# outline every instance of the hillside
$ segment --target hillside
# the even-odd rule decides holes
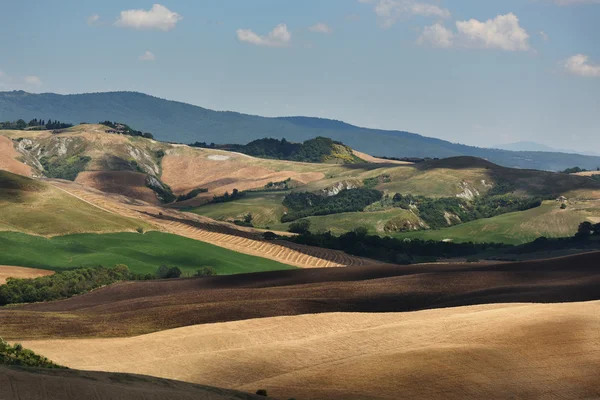
[[[23,342],[27,346],[68,366],[82,369],[142,373],[162,377],[249,391],[264,387],[272,395],[282,398],[358,400],[388,399],[597,398],[600,394],[597,381],[600,364],[600,343],[596,340],[600,322],[600,301],[585,303],[553,304],[508,304],[452,308],[411,313],[393,313],[379,314],[343,313],[281,317],[188,327],[131,338],[55,340]]]
[[[77,337],[83,338],[131,336],[198,324],[204,324],[279,316],[339,312],[401,312],[492,303],[589,301],[600,299],[600,272],[597,267],[600,253],[590,253],[581,255],[549,260],[490,264],[436,264],[412,266],[379,266],[344,268],[292,270],[185,280],[132,282],[114,285],[64,301],[16,306],[0,310],[0,336],[15,340]]]
[[[0,386],[3,400],[20,400],[24,399],[47,400],[109,399],[114,400],[258,400],[266,398],[241,392],[162,379],[148,376],[69,370],[25,369],[0,366]]]
[[[147,229],[152,226],[145,222],[113,214],[85,202],[47,183],[17,175],[0,170],[0,231],[14,231],[49,236],[88,232],[102,233],[107,232],[135,232],[138,228]]]
[[[0,137],[5,144],[3,152],[7,157],[6,167],[17,173],[74,180],[80,185],[106,193],[128,196],[117,201],[127,203],[135,199],[153,205],[168,203],[170,207],[229,222],[243,221],[251,216],[251,223],[258,228],[286,231],[291,222],[305,216],[310,219],[313,232],[332,230],[336,234],[362,227],[375,234],[389,234],[433,228],[441,228],[509,212],[526,210],[531,206],[518,204],[520,198],[554,199],[562,194],[585,212],[563,212],[572,216],[566,230],[551,222],[548,229],[533,230],[522,237],[534,238],[542,234],[550,236],[570,235],[580,222],[600,218],[596,201],[600,196],[600,182],[583,176],[502,167],[482,159],[464,156],[422,162],[415,164],[381,160],[359,153],[360,157],[372,161],[348,164],[305,162],[260,158],[221,149],[193,147],[166,143],[145,138],[108,133],[106,125],[86,124],[62,130],[58,133],[47,131],[0,131]],[[318,158],[330,153],[331,145],[345,149],[338,156],[352,154],[352,150],[323,138],[324,147],[309,145],[310,151],[291,143],[289,155],[314,154]],[[305,192],[314,193],[307,200],[316,207],[299,206],[294,210],[290,209],[286,196],[297,195]],[[214,199],[236,192],[251,191],[234,198]],[[278,149],[289,142],[266,140]],[[382,191],[384,197],[379,202],[372,190]],[[413,196],[401,201],[391,201],[396,196]],[[90,203],[100,205],[105,201],[98,198]],[[492,239],[491,235],[481,235],[480,240]],[[284,153],[275,152],[270,155],[285,157]],[[259,142],[257,148],[262,151],[266,148]],[[511,238],[501,239],[512,244]],[[139,218],[137,211],[130,215]]]
[[[266,137],[300,142],[320,136],[343,142],[355,149],[372,155],[399,157],[437,157],[441,158],[466,155],[484,158],[502,166],[559,171],[576,165],[588,169],[596,169],[600,164],[600,157],[571,154],[540,152],[518,152],[472,147],[401,131],[387,131],[357,127],[339,121],[302,117],[268,118],[231,112],[215,111],[183,103],[165,100],[139,93],[126,92],[95,93],[74,95],[36,94],[17,91],[13,92],[0,92],[0,114],[5,120],[30,119],[46,116],[76,124],[82,122],[94,123],[106,120],[126,121],[137,129],[153,133],[160,140],[184,143],[202,142],[223,144],[232,143],[243,144]]]

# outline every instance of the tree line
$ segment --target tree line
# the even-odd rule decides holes
[[[170,266],[163,265],[159,266],[155,274],[139,274],[131,272],[127,266],[122,264],[112,267],[99,266],[88,268],[80,268],[59,272],[53,275],[30,279],[22,279],[8,278],[6,284],[0,286],[0,306],[11,304],[42,302],[64,299],[88,292],[95,289],[122,281],[131,281],[180,278],[182,274],[181,269],[175,266]],[[208,265],[198,269],[194,276],[199,277],[217,275],[216,270]]]
[[[46,121],[42,119],[33,118],[28,124],[25,120],[21,119],[14,121],[10,121],[0,122],[0,129],[13,130],[39,129],[53,130],[64,129],[70,128],[74,126],[72,124],[66,123],[56,120],[52,120],[50,119]]]
[[[310,220],[300,220],[295,222],[300,228],[297,236],[286,239],[300,244],[343,251],[352,255],[370,258],[396,264],[408,264],[439,261],[439,259],[465,257],[469,260],[477,260],[479,256],[492,254],[496,259],[503,258],[503,254],[527,254],[535,252],[552,251],[574,248],[580,249],[597,249],[600,245],[600,223],[596,224],[587,221],[580,224],[577,231],[573,236],[561,238],[553,238],[541,237],[531,242],[517,246],[499,243],[460,243],[414,239],[401,239],[368,235],[367,228],[358,228],[353,231],[337,236],[330,233],[310,233]],[[266,232],[265,239],[272,240],[277,237],[273,232]]]
[[[369,205],[382,199],[383,193],[377,190],[362,188],[344,190],[333,196],[327,197],[308,192],[303,192],[291,193],[284,198],[283,205],[288,208],[287,213],[280,219],[283,223],[293,221],[310,216],[327,215],[348,212],[355,212],[362,211]]]
[[[388,237],[382,237],[375,235],[368,235],[367,228],[358,228],[353,231],[337,236],[330,233],[332,232],[314,234],[306,231],[301,235],[288,239],[300,244],[343,251],[349,254],[361,257],[365,257],[396,264],[408,264],[424,262],[434,262],[441,258],[447,258],[466,257],[476,255],[486,251],[511,247],[512,246],[498,243],[458,243],[420,240],[418,239],[404,240]]]
[[[121,134],[130,136],[147,138],[148,139],[154,139],[154,136],[150,133],[140,131],[136,130],[125,124],[116,122],[108,121],[102,121],[98,124],[109,127]]]

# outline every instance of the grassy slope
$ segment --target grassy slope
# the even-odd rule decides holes
[[[483,219],[444,229],[395,234],[400,238],[416,238],[428,240],[443,240],[450,239],[457,242],[501,242],[511,244],[520,244],[532,241],[541,236],[552,237],[563,237],[573,235],[577,230],[578,225],[587,219],[594,210],[582,207],[571,207],[566,210],[561,210],[557,202],[549,201],[544,203],[541,207],[521,212],[510,213],[487,219]]]
[[[225,203],[209,204],[190,210],[191,212],[217,220],[229,220],[242,219],[250,212],[253,216],[253,222],[256,227],[273,227],[273,225],[280,224],[280,220],[283,215],[285,208],[282,204],[285,193],[281,192],[259,192],[255,193],[249,193],[243,198],[239,200]]]
[[[149,225],[145,222],[119,216],[102,210],[65,193],[49,184],[12,174],[5,171],[0,171],[0,230],[6,230],[23,232],[42,235],[59,235],[88,232],[101,232],[134,231],[139,227],[147,229]]]
[[[103,234],[85,234],[55,237],[50,239],[10,232],[0,232],[0,248],[11,249],[11,252],[0,252],[0,264],[31,267],[54,270],[84,266],[127,264],[132,271],[139,273],[154,273],[159,265],[178,266],[185,273],[192,273],[202,266],[212,266],[221,274],[229,274],[289,269],[293,267],[269,260],[238,253],[219,247],[174,235],[155,232],[150,232],[143,235],[131,233]]]
[[[345,213],[323,216],[306,217],[311,223],[310,231],[315,232],[325,232],[330,231],[337,236],[360,227],[364,227],[368,229],[371,234],[388,234],[385,228],[388,223],[392,224],[401,225],[407,221],[417,227],[420,221],[416,215],[408,211],[399,208],[390,210],[371,212],[349,213]],[[280,231],[286,231],[290,225],[289,223],[283,224],[279,223],[270,227]]]

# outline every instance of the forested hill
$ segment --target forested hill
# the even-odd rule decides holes
[[[196,142],[190,145],[194,147],[213,148],[238,152],[257,157],[262,158],[314,163],[347,164],[363,163],[366,162],[353,154],[352,148],[341,143],[328,138],[319,137],[299,143],[290,142],[285,139],[280,139],[267,138],[255,140],[245,145],[217,145],[213,143],[209,144],[202,142]]]
[[[557,171],[576,166],[586,169],[595,169],[600,166],[600,157],[560,153],[526,152],[486,149],[452,143],[407,132],[378,130],[358,127],[338,121],[303,117],[268,118],[237,113],[215,111],[179,102],[169,101],[136,92],[113,92],[70,95],[44,94],[30,94],[22,91],[0,92],[0,120],[11,121],[22,119],[28,121],[34,118],[55,118],[69,123],[94,122],[108,120],[126,121],[140,130],[153,133],[158,140],[185,143],[204,142],[245,144],[257,139],[268,137],[300,142],[320,136],[343,142],[357,150],[378,156],[401,157],[437,157],[442,158],[463,155],[474,156],[487,159],[497,164],[510,167],[540,169]]]

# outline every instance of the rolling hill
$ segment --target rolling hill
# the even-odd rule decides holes
[[[441,158],[465,155],[484,158],[502,166],[559,171],[575,166],[595,170],[600,164],[600,157],[561,153],[535,152],[517,152],[473,147],[401,131],[387,131],[357,127],[338,121],[305,117],[268,118],[231,112],[215,111],[183,103],[165,100],[140,93],[126,92],[95,93],[74,95],[42,94],[33,94],[20,91],[0,92],[0,115],[6,120],[45,118],[58,119],[76,124],[82,122],[94,123],[106,120],[125,121],[136,128],[153,133],[160,140],[183,143],[204,142],[245,144],[254,140],[268,137],[300,142],[320,136],[340,141],[360,151],[379,156],[406,157],[437,157]]]
[[[585,303],[551,304],[507,304],[452,308],[411,313],[342,313],[280,317],[186,327],[132,338],[55,340],[24,342],[26,346],[65,365],[80,369],[151,374],[155,376],[248,391],[264,388],[272,395],[281,398],[344,400],[408,399],[596,398],[600,395],[597,380],[600,369],[600,343],[596,340],[600,322],[600,301]]]
[[[95,124],[83,124],[55,133],[48,131],[0,131],[6,157],[6,167],[17,173],[75,180],[82,188],[91,188],[112,196],[109,203],[113,212],[128,217],[143,219],[156,228],[156,221],[149,220],[141,212],[164,213],[166,209],[157,207],[166,201],[169,207],[228,222],[242,221],[251,213],[256,228],[286,231],[290,224],[281,221],[291,210],[282,204],[287,195],[309,191],[329,198],[348,189],[375,189],[390,197],[369,205],[362,213],[336,211],[331,215],[309,217],[314,232],[330,230],[337,234],[363,227],[373,234],[388,235],[404,232],[455,225],[463,221],[452,212],[443,215],[447,220],[434,226],[421,214],[422,208],[401,208],[389,199],[397,194],[404,196],[422,196],[432,199],[465,199],[472,201],[494,192],[499,194],[512,193],[516,196],[549,199],[564,194],[574,206],[559,213],[561,204],[556,203],[556,211],[546,202],[547,219],[546,228],[536,223],[517,237],[499,235],[487,228],[479,232],[477,239],[483,241],[500,240],[507,243],[519,243],[541,236],[567,236],[573,234],[579,223],[600,217],[597,201],[600,197],[600,182],[589,177],[532,170],[505,168],[483,159],[466,156],[427,161],[414,164],[376,159],[359,152],[359,156],[370,161],[348,164],[311,163],[259,158],[240,153],[210,148],[200,148],[161,142],[145,138],[107,133],[107,127]],[[105,209],[108,199],[64,182],[52,184],[62,190]],[[242,198],[208,204],[213,198],[235,191],[250,191]],[[463,240],[462,234],[444,236],[440,231],[431,231],[432,238]],[[515,219],[497,218],[503,229],[511,229]],[[63,233],[79,233],[96,231],[80,229]],[[568,216],[568,224],[564,226],[562,216]],[[177,196],[184,197],[181,201],[173,202]],[[486,226],[487,221],[474,221]],[[12,208],[24,206],[12,203]],[[178,220],[190,217],[179,215]]]
[[[340,312],[402,312],[470,305],[498,303],[590,301],[600,299],[600,272],[597,267],[600,252],[547,260],[512,263],[478,264],[436,264],[412,266],[383,266],[277,271],[209,278],[160,281],[131,282],[114,285],[63,301],[14,306],[0,310],[0,337],[13,340],[85,337],[89,338],[133,336],[186,326],[280,316]]]
[[[77,400],[81,399],[124,400],[255,400],[266,399],[264,397],[241,392],[139,375],[95,372],[88,372],[73,370],[40,369],[0,366],[0,386],[3,400],[19,400],[23,399],[38,400]]]
[[[113,214],[75,197],[47,183],[0,170],[0,231],[14,231],[49,236],[88,232],[135,232],[138,228],[147,229],[152,226],[145,222]]]

